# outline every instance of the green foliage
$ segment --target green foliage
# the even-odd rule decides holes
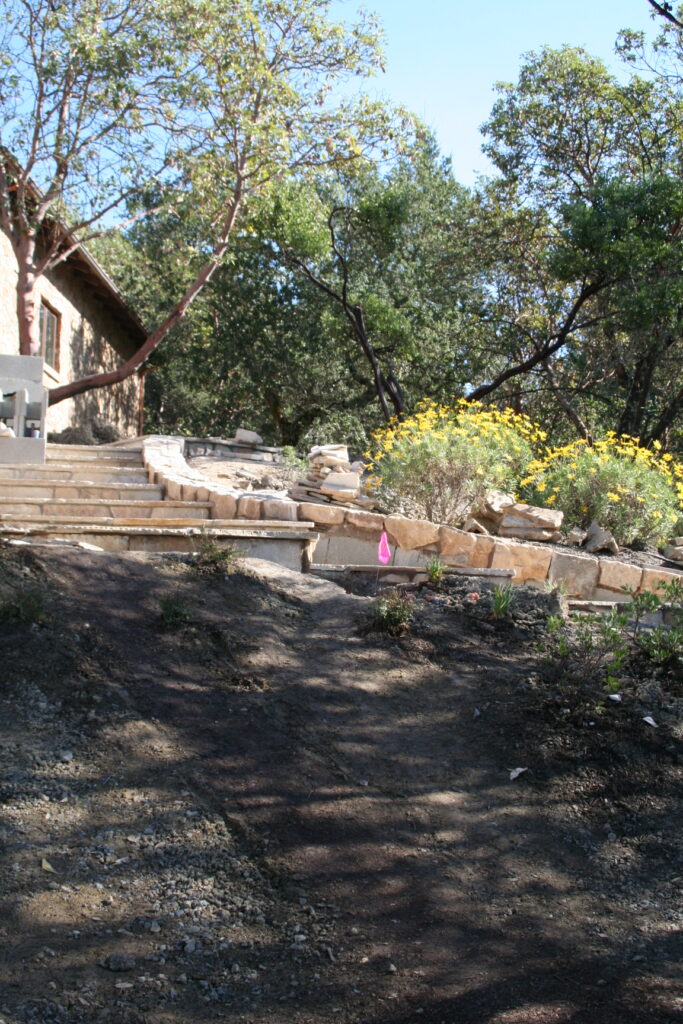
[[[204,573],[213,573],[217,572],[228,573],[234,571],[238,563],[239,555],[236,547],[231,544],[221,544],[212,536],[202,533],[195,543],[195,556],[194,565],[197,570]]]
[[[492,616],[495,620],[499,620],[509,617],[514,598],[514,592],[512,584],[509,582],[503,585],[496,585],[493,591],[491,602],[491,612]]]
[[[372,610],[372,624],[375,629],[394,635],[399,635],[406,632],[414,613],[414,600],[410,595],[396,590],[392,590],[374,600]]]
[[[170,629],[185,625],[190,622],[192,617],[190,609],[184,599],[175,595],[170,595],[159,598],[159,619],[163,628]]]
[[[517,83],[499,86],[500,96],[485,127],[486,150],[501,174],[486,185],[479,220],[482,266],[489,289],[486,305],[497,330],[490,337],[488,382],[492,377],[501,395],[529,395],[527,409],[557,441],[609,431],[664,441],[680,419],[683,402],[680,262],[682,185],[679,171],[680,101],[666,79],[632,77],[622,81],[584,51],[565,47],[526,55]]]
[[[668,536],[680,513],[680,504],[683,499],[683,469],[667,455],[660,457],[657,451],[641,447],[636,439],[611,435],[591,446],[583,441],[548,450],[543,457],[530,463],[527,476],[521,482],[525,499],[534,504],[556,507],[565,513],[565,526],[581,525],[586,528],[594,519],[603,527],[611,531],[618,543],[629,544],[638,538],[645,540],[662,540]]]
[[[17,588],[12,596],[0,604],[0,621],[43,625],[47,621],[48,615],[44,593],[37,585],[24,585]]]
[[[428,579],[431,584],[436,585],[440,584],[444,577],[447,564],[441,560],[438,556],[434,555],[427,561],[426,570]]]
[[[483,499],[487,490],[494,488],[510,489],[531,460],[533,439],[542,436],[525,417],[515,415],[510,409],[501,412],[463,401],[455,408],[440,407],[431,402],[424,403],[415,415],[394,423],[387,430],[376,433],[374,447],[368,454],[376,484],[381,486],[385,500],[390,500],[393,493],[409,504],[412,511],[433,522],[458,523]]]
[[[630,593],[630,602],[612,610],[606,615],[584,615],[577,624],[569,624],[556,617],[548,618],[547,661],[562,679],[582,685],[596,683],[603,685],[609,692],[616,693],[620,688],[620,679],[626,670],[639,676],[646,669],[654,667],[668,670],[675,685],[683,682],[683,585],[676,581],[670,584],[660,584],[664,597],[652,592]],[[668,621],[654,627],[645,620],[657,614],[665,616]]]

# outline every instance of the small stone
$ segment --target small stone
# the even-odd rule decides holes
[[[124,972],[134,969],[136,961],[134,957],[128,954],[114,952],[107,956],[102,965],[105,968],[113,972]]]
[[[248,444],[261,445],[263,444],[263,438],[255,432],[248,429],[238,428],[235,433],[235,440],[241,442]]]
[[[74,758],[74,754],[70,751],[67,750],[60,753],[60,760],[63,762],[71,762]]]
[[[389,963],[387,969],[388,973],[393,974],[397,972],[397,967],[393,963]]]

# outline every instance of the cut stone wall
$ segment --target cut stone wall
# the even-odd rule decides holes
[[[385,529],[393,547],[391,564],[404,566],[425,565],[434,554],[447,564],[460,567],[509,569],[514,571],[513,583],[523,583],[541,588],[547,583],[561,586],[569,598],[614,601],[627,598],[623,588],[628,586],[635,591],[655,590],[658,583],[683,578],[683,572],[640,568],[613,558],[602,558],[561,551],[541,545],[486,535],[475,534],[429,522],[360,511],[352,508],[279,499],[218,484],[190,468],[184,457],[183,438],[152,436],[144,439],[143,456],[150,481],[165,486],[169,498],[214,502],[213,519],[237,518],[266,521],[295,519],[314,527],[320,535],[313,557],[314,562],[324,564],[374,564],[377,560],[377,550],[381,534]]]

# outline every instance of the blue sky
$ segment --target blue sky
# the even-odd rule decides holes
[[[459,0],[364,0],[363,6],[379,15],[386,33],[387,73],[374,82],[372,90],[412,110],[434,129],[442,151],[452,157],[455,177],[464,184],[472,184],[477,172],[486,173],[489,168],[480,148],[479,126],[487,118],[495,97],[493,89],[495,81],[516,81],[521,55],[546,44],[557,47],[565,43],[578,46],[603,59],[616,71],[623,67],[612,51],[620,28],[642,29],[653,39],[658,27],[650,18],[647,0]],[[335,4],[334,15],[349,21],[362,4],[349,0]]]

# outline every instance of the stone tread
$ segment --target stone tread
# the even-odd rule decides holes
[[[0,512],[3,505],[19,504],[26,505],[94,505],[112,506],[169,507],[192,510],[200,508],[213,509],[213,501],[195,502],[166,499],[125,499],[103,498],[54,498],[32,497],[16,497],[0,496]]]
[[[72,516],[67,520],[53,516],[32,516],[17,514],[0,514],[0,530],[3,524],[20,526],[26,524],[32,527],[38,525],[55,526],[61,529],[72,524],[80,526],[114,526],[118,528],[137,527],[152,529],[196,528],[208,534],[215,530],[225,530],[241,534],[245,532],[256,535],[266,532],[276,531],[280,534],[293,535],[315,531],[315,524],[303,521],[289,523],[275,520],[266,521],[205,519],[193,517],[180,517],[172,519],[155,519],[132,517],[116,517]]]
[[[0,535],[11,536],[27,536],[48,534],[121,534],[151,536],[204,536],[247,538],[269,538],[310,540],[318,535],[312,530],[282,530],[276,522],[238,529],[233,526],[206,529],[205,521],[197,521],[196,525],[191,527],[178,527],[162,525],[164,521],[159,521],[159,525],[151,526],[130,526],[115,524],[103,524],[97,521],[83,524],[78,524],[70,521],[62,524],[56,523],[47,523],[43,520],[31,526],[13,525],[4,520],[0,522]]]
[[[149,492],[159,493],[163,490],[160,486],[147,483],[134,483],[116,482],[112,483],[102,482],[86,482],[78,480],[70,481],[63,481],[50,478],[43,480],[33,480],[24,478],[18,479],[4,478],[0,470],[0,486],[12,486],[18,488],[27,488],[52,486],[57,487],[71,486],[85,489],[89,488],[104,489],[112,491],[136,491],[145,490]]]

